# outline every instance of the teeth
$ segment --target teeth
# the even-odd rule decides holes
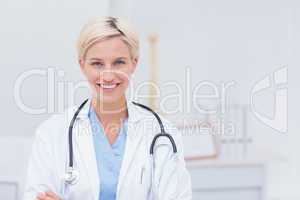
[[[116,87],[118,85],[116,84],[99,84],[102,88],[107,89],[112,89]]]

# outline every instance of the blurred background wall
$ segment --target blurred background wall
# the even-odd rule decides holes
[[[29,146],[7,141],[17,141],[22,138],[30,142],[35,130],[39,123],[62,108],[69,106],[66,99],[60,99],[59,86],[68,91],[67,82],[79,82],[84,80],[77,65],[75,43],[81,27],[91,17],[111,14],[126,17],[136,25],[141,37],[141,57],[138,70],[134,79],[136,85],[150,79],[149,54],[149,37],[152,33],[158,36],[158,61],[159,71],[158,82],[162,84],[168,81],[175,81],[184,88],[188,87],[193,88],[201,81],[206,80],[218,85],[231,81],[235,84],[230,87],[227,98],[228,105],[244,105],[249,106],[252,88],[259,81],[282,67],[288,67],[288,133],[281,133],[265,125],[249,111],[247,131],[252,138],[251,152],[259,158],[263,152],[270,157],[278,157],[283,161],[270,164],[268,171],[268,198],[273,199],[292,199],[300,198],[299,186],[300,170],[300,138],[298,125],[299,99],[299,88],[300,80],[298,76],[300,63],[298,58],[300,41],[299,3],[295,1],[269,0],[236,1],[232,0],[200,1],[193,0],[181,1],[112,0],[75,2],[67,0],[59,1],[15,1],[1,0],[0,5],[0,22],[1,26],[0,49],[1,57],[0,62],[3,72],[0,80],[2,121],[1,141],[6,145],[0,145],[1,165],[0,177],[17,177],[23,181],[23,176],[14,174],[19,169],[17,149],[24,148],[25,155],[29,150]],[[273,86],[259,94],[255,101],[258,110],[270,116],[274,115],[274,96],[277,85]],[[16,99],[16,82],[27,71],[39,70],[40,76],[35,75],[23,81],[19,95],[26,105],[35,108],[46,108],[46,112],[39,114],[29,114],[23,111]],[[81,101],[87,93],[86,88],[79,89],[74,96],[76,104]],[[218,102],[212,101],[198,102],[208,107],[217,106]],[[187,67],[191,73],[190,82],[188,86],[185,77]],[[162,95],[171,92],[168,87],[162,87]],[[176,102],[168,102],[170,110],[177,106]],[[184,99],[185,106],[191,99]],[[11,167],[10,162],[16,165]],[[49,79],[54,80],[49,84]]]

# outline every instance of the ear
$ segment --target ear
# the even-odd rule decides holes
[[[80,66],[82,72],[84,72],[84,61],[81,57],[78,61],[78,63]]]
[[[139,58],[137,57],[132,60],[133,64],[133,68],[132,71],[133,73],[136,69],[138,62]]]

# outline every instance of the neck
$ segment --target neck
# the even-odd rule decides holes
[[[113,102],[104,102],[96,98],[93,98],[92,101],[92,105],[97,115],[100,119],[102,123],[107,123],[119,121],[124,119],[128,117],[127,105],[125,96],[123,96],[123,97]]]

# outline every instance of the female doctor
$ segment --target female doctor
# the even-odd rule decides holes
[[[90,86],[92,93],[91,97],[78,110],[78,106],[70,109],[61,114],[54,115],[40,125],[37,129],[31,155],[28,166],[27,182],[23,200],[117,200],[167,200],[171,199],[182,200],[191,200],[191,189],[190,176],[186,168],[183,153],[182,139],[176,128],[169,122],[162,118],[163,130],[154,113],[128,100],[125,93],[138,62],[139,48],[139,41],[136,33],[129,24],[119,18],[105,17],[92,20],[83,27],[78,40],[78,59],[80,67]],[[168,137],[159,137],[155,142],[155,146],[151,145],[156,136],[163,131],[171,135],[174,145]],[[68,173],[70,166],[73,171]],[[69,123],[73,123],[71,129]],[[77,116],[73,117],[77,111]]]

